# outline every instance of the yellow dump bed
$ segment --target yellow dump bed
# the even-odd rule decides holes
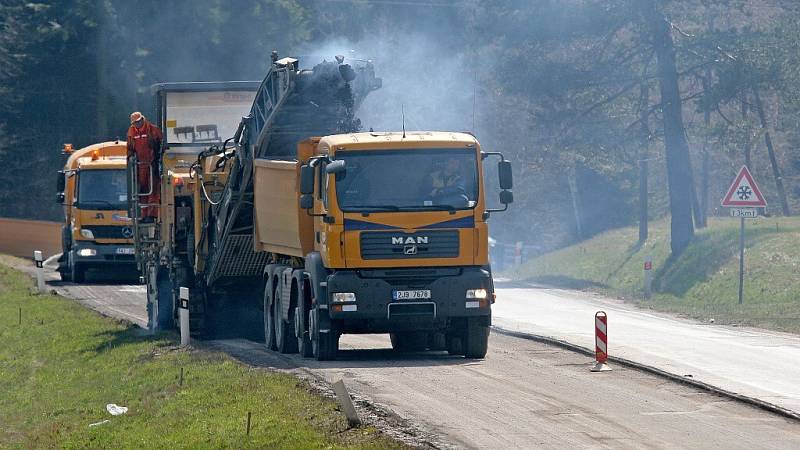
[[[290,256],[303,257],[314,249],[313,217],[299,206],[300,163],[296,161],[256,159],[254,163],[255,176],[254,181],[254,202],[255,250],[272,252]],[[315,138],[302,141],[298,146],[299,160],[307,160],[315,151],[319,140]]]

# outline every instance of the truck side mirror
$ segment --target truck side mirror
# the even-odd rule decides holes
[[[300,192],[303,196],[314,193],[314,167],[307,165],[303,165],[300,170]]]
[[[66,176],[65,171],[61,170],[57,172],[57,184],[56,188],[57,194],[57,203],[63,204],[65,200],[65,193],[64,193],[66,182]]]
[[[300,198],[300,207],[303,209],[308,210],[312,209],[314,205],[314,201],[313,196],[312,194],[303,194]]]
[[[502,204],[507,205],[513,203],[513,192],[508,190],[502,190],[499,195],[501,205]]]
[[[346,171],[346,165],[345,161],[341,160],[333,161],[326,165],[325,170],[328,175],[334,174],[344,174]]]
[[[66,175],[64,171],[61,170],[57,172],[57,184],[56,191],[58,192],[62,192],[65,190],[66,180]]]
[[[503,160],[498,163],[499,180],[500,188],[503,190],[509,190],[513,188],[513,184],[512,167],[510,162],[506,160]],[[511,203],[510,201],[507,203]]]

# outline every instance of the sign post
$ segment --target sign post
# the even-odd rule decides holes
[[[181,342],[181,346],[185,347],[190,345],[190,332],[189,309],[189,288],[185,287],[179,287],[179,298],[180,302],[179,311],[179,318]]]
[[[34,258],[36,270],[38,293],[42,294],[46,292],[43,270],[43,255],[41,251],[37,250],[34,253]]]
[[[744,272],[744,239],[745,219],[743,215],[740,219],[739,260],[739,275],[738,298],[739,305],[743,304],[743,294]]]
[[[738,298],[739,304],[743,304],[744,262],[744,244],[745,218],[754,218],[758,217],[758,208],[765,208],[767,204],[752,176],[746,165],[742,166],[722,201],[721,206],[730,208],[731,217],[738,217],[740,221],[739,252],[739,275]]]

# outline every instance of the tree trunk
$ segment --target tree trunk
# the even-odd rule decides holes
[[[95,58],[96,56],[96,74],[97,86],[95,95],[96,97],[96,129],[94,135],[97,140],[106,140],[108,133],[108,115],[106,106],[107,102],[106,90],[108,85],[106,71],[108,70],[105,59],[105,49],[104,40],[108,38],[100,31],[100,27],[96,27],[94,31],[96,35]]]
[[[701,173],[702,180],[701,187],[701,208],[703,212],[703,222],[702,227],[707,227],[708,216],[709,212],[709,188],[710,166],[710,155],[707,149],[703,154]]]
[[[667,172],[669,188],[669,200],[671,216],[671,250],[674,255],[679,255],[687,248],[694,235],[693,213],[692,209],[693,185],[688,143],[686,139],[682,115],[682,101],[680,95],[678,75],[676,66],[674,44],[672,38],[670,25],[658,8],[656,0],[641,0],[640,5],[645,23],[649,29],[655,50],[660,89],[666,153]]]
[[[701,205],[698,199],[696,188],[694,181],[694,177],[692,177],[691,196],[692,206],[694,219],[694,223],[697,228],[704,228],[705,224],[704,216]]]
[[[710,160],[709,151],[709,142],[708,131],[711,126],[711,111],[707,107],[704,113],[704,123],[706,130],[702,151],[701,169],[700,178],[700,209],[702,212],[702,222],[695,224],[700,228],[705,228],[707,225],[707,219],[709,211],[708,203]],[[704,92],[708,92],[708,87],[711,82],[711,70],[707,69],[702,82]],[[711,29],[710,24],[708,29]]]
[[[752,136],[748,133],[747,139],[744,144],[743,154],[744,153],[745,164],[751,172],[755,169],[752,165],[752,161],[751,154],[753,142],[755,141],[755,136]],[[745,122],[747,119],[748,111],[746,99],[746,94],[742,94],[741,103],[741,112],[742,118]]]
[[[573,164],[568,174],[568,182],[572,204],[575,223],[575,229],[577,241],[583,241],[583,236],[581,219],[576,178],[576,166]]]
[[[781,202],[782,211],[785,216],[791,216],[781,174],[777,161],[773,145],[767,124],[762,101],[757,88],[753,86],[753,91],[755,104],[764,136],[773,173],[780,202]]]
[[[648,202],[648,177],[649,173],[648,148],[650,137],[650,133],[648,121],[649,111],[649,88],[647,84],[643,82],[640,89],[641,93],[640,116],[641,142],[639,155],[639,237],[638,241],[640,244],[646,242],[649,236],[648,223],[649,219]]]

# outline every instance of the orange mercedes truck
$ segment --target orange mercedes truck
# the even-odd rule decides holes
[[[62,254],[59,260],[58,270],[62,279],[79,283],[84,281],[86,272],[91,269],[135,269],[135,259],[132,224],[127,213],[128,197],[126,167],[126,142],[112,141],[96,144],[74,151],[69,143],[64,146],[64,154],[68,156],[64,168],[58,173],[57,201],[64,206],[64,223],[62,227]]]

